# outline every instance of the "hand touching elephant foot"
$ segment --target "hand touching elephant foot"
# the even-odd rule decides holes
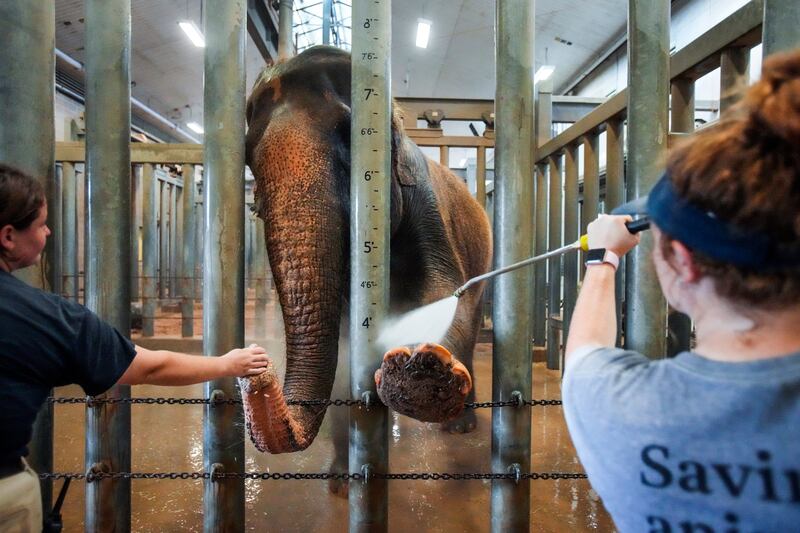
[[[421,421],[430,422],[443,422],[455,419],[463,412],[465,398],[472,388],[472,380],[465,366],[454,358],[447,349],[437,344],[428,343],[417,346],[413,353],[405,347],[395,349],[385,353],[381,367],[376,371],[375,378],[378,394],[382,402],[397,412]]]

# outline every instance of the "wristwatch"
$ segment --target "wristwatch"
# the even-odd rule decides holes
[[[619,265],[619,257],[613,252],[604,248],[597,248],[588,250],[585,263],[587,267],[589,266],[603,264],[605,263],[611,265],[616,270]]]

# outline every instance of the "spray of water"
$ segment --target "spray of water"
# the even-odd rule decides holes
[[[441,343],[454,318],[459,298],[451,296],[412,311],[396,318],[388,320],[379,335],[377,343],[386,351],[397,346],[415,344],[425,342]]]

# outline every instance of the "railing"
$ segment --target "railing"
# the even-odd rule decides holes
[[[143,338],[155,335],[155,320],[181,320],[181,337],[194,337],[194,303],[202,297],[202,269],[199,259],[202,255],[202,201],[195,186],[187,191],[183,177],[173,176],[166,170],[166,166],[181,166],[184,175],[195,175],[196,164],[202,164],[204,146],[189,144],[157,144],[131,143],[132,181],[131,301],[141,301],[141,325]],[[83,179],[78,167],[84,163],[85,145],[81,142],[58,142],[56,146],[56,159],[61,171],[62,205],[63,215],[62,292],[65,297],[78,301],[82,293],[82,255],[84,239],[83,230],[86,213]],[[254,294],[255,305],[254,338],[263,338],[266,333],[266,310],[273,286],[271,277],[268,273],[262,221],[247,210],[245,224],[246,287]],[[180,305],[180,317],[169,311],[176,303]],[[253,205],[252,193],[246,193],[246,205]]]
[[[628,101],[628,89],[623,89],[551,140],[546,133],[540,135],[540,145],[534,149],[537,170],[536,207],[536,253],[559,247],[578,238],[601,210],[608,211],[625,200],[624,135]],[[694,82],[717,68],[721,68],[720,95],[720,112],[724,111],[736,101],[738,91],[748,80],[750,49],[760,43],[763,12],[763,0],[753,0],[670,57],[671,101],[671,141],[694,130],[695,99]],[[577,255],[569,255],[559,259],[551,259],[549,265],[536,265],[535,281],[534,344],[541,346],[547,345],[547,359],[549,368],[558,368],[561,338],[565,336],[576,300],[580,268]],[[606,132],[606,155],[605,180],[601,181],[599,141],[602,132]],[[582,175],[583,179],[579,182],[578,151],[581,145],[584,149]],[[683,327],[683,337],[671,351],[688,346],[687,328]],[[537,109],[537,115],[550,116],[549,108]],[[670,319],[677,326],[686,321],[674,315]],[[539,98],[539,107],[551,105],[547,98]]]

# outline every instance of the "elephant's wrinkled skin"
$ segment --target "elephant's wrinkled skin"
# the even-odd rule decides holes
[[[336,368],[340,322],[349,288],[350,55],[332,47],[316,47],[264,71],[247,102],[248,131],[246,141],[247,161],[256,179],[255,198],[258,215],[264,219],[268,255],[284,317],[287,353],[287,372],[282,390],[274,371],[241,381],[249,432],[259,449],[276,453],[303,450],[314,440],[326,409],[321,406],[286,405],[287,400],[330,398]],[[468,279],[490,269],[491,239],[487,217],[460,179],[439,164],[426,159],[394,120],[392,133],[391,224],[391,310],[396,313],[446,297]],[[461,359],[471,375],[473,351],[480,320],[481,287],[469,291],[460,299],[455,320],[440,348],[420,347],[419,357],[395,349],[383,364],[382,398],[391,387],[392,395],[408,400],[405,407],[389,405],[419,418],[444,420],[460,414],[460,420],[447,422],[466,432],[474,427],[474,414],[451,407],[474,398],[470,379],[458,362],[448,360],[447,350]],[[425,380],[427,393],[438,391],[441,404],[451,404],[437,411],[436,399],[411,397]],[[413,369],[413,377],[403,375],[402,369]],[[446,380],[437,387],[435,379]]]

